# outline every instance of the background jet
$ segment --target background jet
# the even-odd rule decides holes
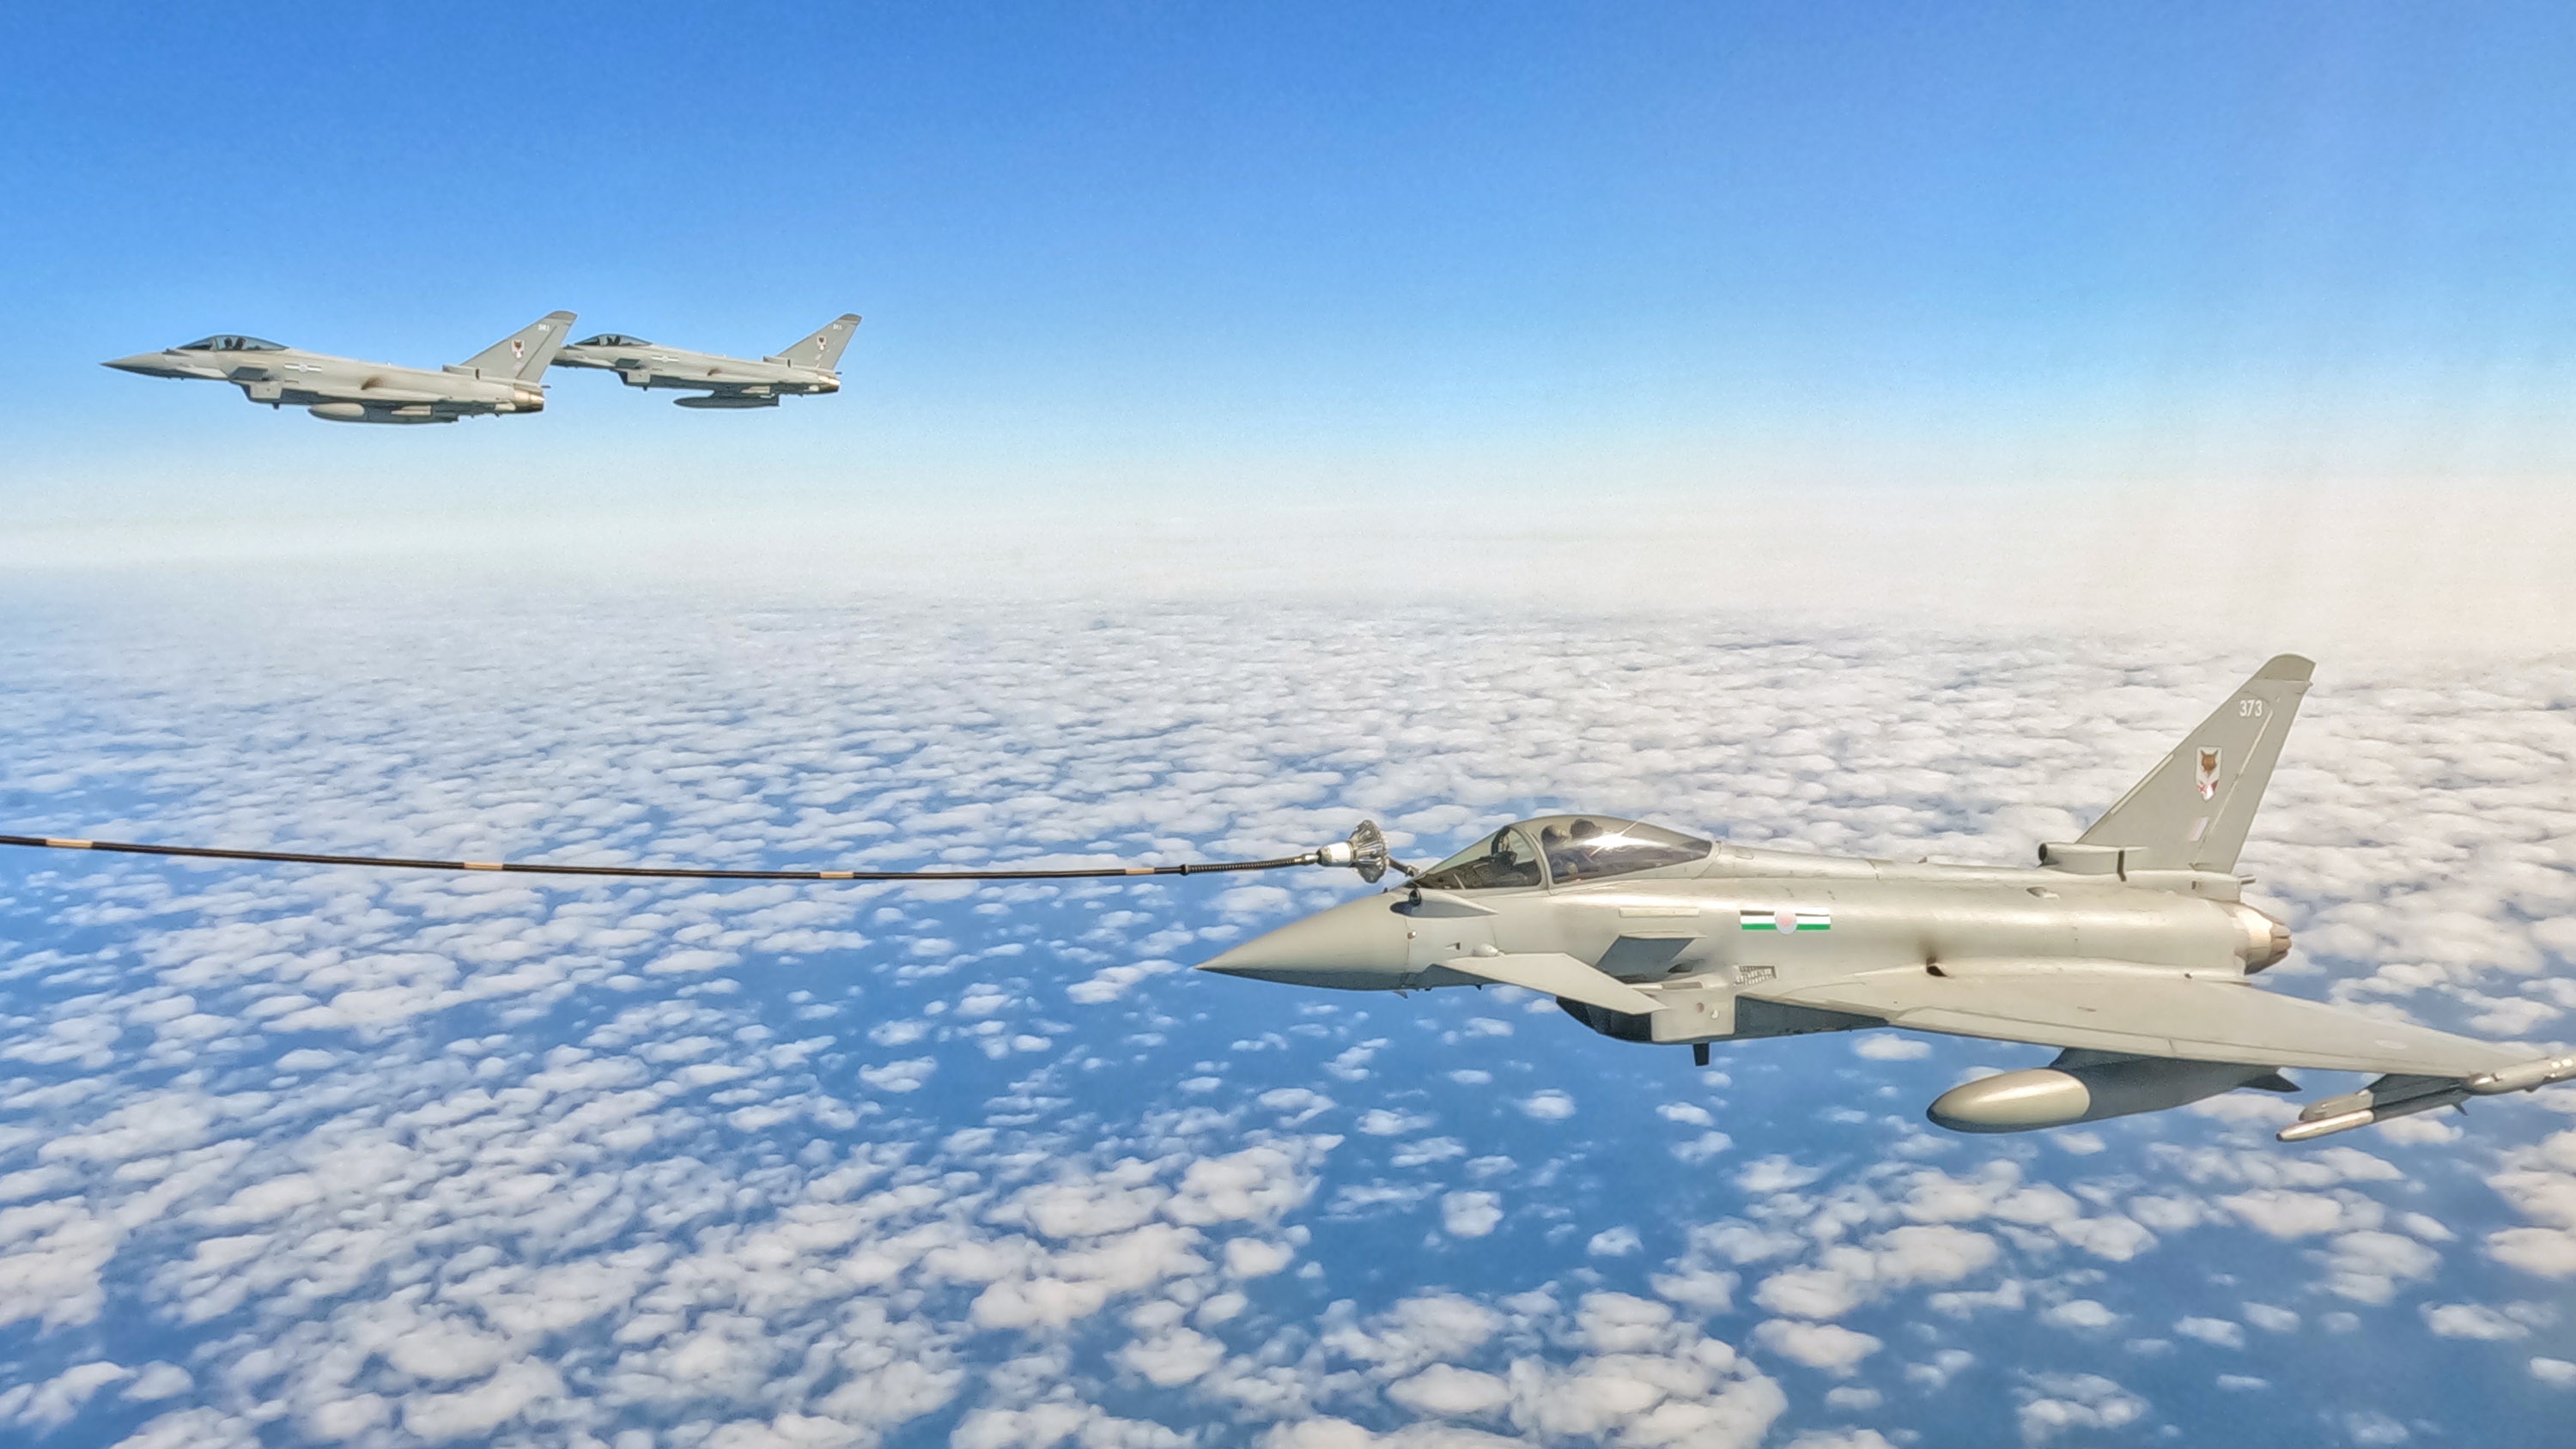
[[[841,388],[835,367],[861,318],[856,314],[844,314],[780,353],[756,361],[663,346],[623,334],[605,333],[565,347],[552,360],[557,366],[615,370],[629,387],[690,390],[708,395],[674,399],[679,406],[695,408],[772,408],[783,394],[832,394]]]
[[[2236,1089],[2297,1092],[2281,1068],[2378,1073],[2369,1087],[2312,1103],[2279,1136],[2291,1142],[2576,1076],[2576,1058],[2470,1039],[2257,988],[2249,979],[2291,949],[2286,927],[2240,900],[2237,858],[2311,674],[2309,661],[2285,654],[2269,662],[2076,841],[2040,846],[2038,869],[1844,859],[1726,846],[1647,824],[1599,816],[1552,816],[1505,827],[1390,893],[1344,904],[1234,948],[1199,969],[1301,985],[1383,990],[1505,983],[1544,993],[1592,1030],[1627,1041],[1689,1044],[1704,1065],[1712,1041],[1890,1027],[2061,1047],[2053,1064],[1970,1081],[1930,1104],[1933,1123],[1969,1133],[2043,1128],[2177,1106]],[[1372,878],[1382,858],[1355,836],[1350,861]]]
[[[253,403],[304,406],[314,416],[333,421],[402,424],[448,423],[467,415],[537,412],[545,407],[543,378],[548,365],[567,337],[576,314],[557,310],[460,364],[429,371],[313,353],[238,334],[212,336],[160,352],[118,358],[102,365],[148,376],[203,379],[235,383]]]

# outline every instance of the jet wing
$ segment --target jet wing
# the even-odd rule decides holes
[[[2147,968],[2106,967],[2098,963],[2034,962],[1948,964],[1940,977],[1918,968],[1865,973],[1817,984],[1750,993],[1762,999],[1881,1018],[1891,1026],[1972,1037],[2185,1060],[2462,1078],[2515,1065],[2527,1052],[2273,993],[2232,978],[2189,977]]]

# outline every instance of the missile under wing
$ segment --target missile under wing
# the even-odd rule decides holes
[[[568,337],[575,313],[556,310],[461,363],[428,370],[313,353],[243,334],[217,334],[156,353],[138,354],[109,361],[104,366],[145,376],[220,381],[239,386],[248,400],[276,407],[295,404],[324,420],[384,424],[444,424],[465,416],[539,412],[545,407],[545,370]]]
[[[671,347],[621,333],[603,333],[562,348],[552,360],[555,366],[613,371],[632,388],[681,390],[697,394],[673,399],[679,406],[703,409],[774,408],[781,396],[835,393],[841,388],[836,366],[862,318],[845,313],[777,354],[754,360]]]

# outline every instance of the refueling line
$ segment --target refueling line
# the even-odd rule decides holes
[[[1116,878],[1258,871],[1310,865],[1347,866],[1374,883],[1390,863],[1383,837],[1373,822],[1363,821],[1348,838],[1299,855],[1261,860],[1042,869],[973,869],[922,871],[816,870],[745,870],[692,867],[608,866],[327,854],[238,848],[185,846],[41,836],[0,835],[0,845],[164,857],[465,872],[483,872],[594,877],[760,881],[951,882]]]

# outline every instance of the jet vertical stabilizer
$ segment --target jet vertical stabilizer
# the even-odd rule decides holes
[[[577,314],[567,311],[554,311],[464,362],[458,366],[486,377],[533,381],[541,378],[557,352],[569,338],[569,329]]]
[[[861,320],[859,314],[844,314],[787,349],[764,360],[829,372],[835,368]]]
[[[2271,659],[2080,837],[2078,845],[2118,849],[2126,870],[2195,870],[2231,874],[2314,668],[2307,658],[2285,654]]]

